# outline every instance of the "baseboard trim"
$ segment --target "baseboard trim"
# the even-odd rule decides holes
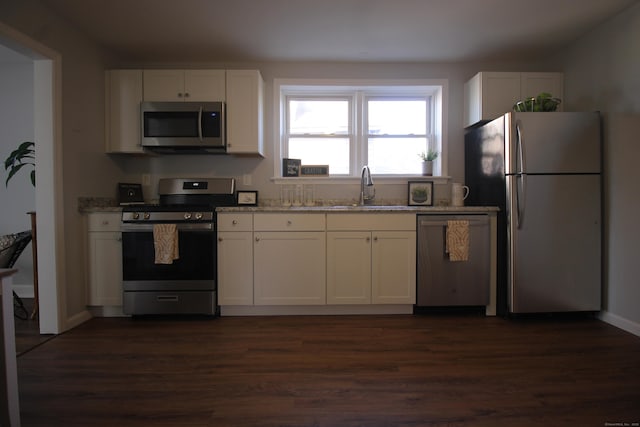
[[[89,320],[93,317],[89,310],[84,310],[66,319],[64,327],[64,331],[66,331],[76,327],[85,322]]]
[[[617,327],[635,335],[640,337],[640,324],[629,320],[620,316],[611,313],[607,311],[601,311],[598,315],[599,319],[607,323]]]
[[[413,314],[413,305],[366,305],[323,305],[291,306],[220,306],[221,316],[264,316],[297,315],[368,315],[407,314]]]

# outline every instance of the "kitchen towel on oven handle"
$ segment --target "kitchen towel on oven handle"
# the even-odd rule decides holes
[[[174,260],[179,259],[179,245],[177,225],[175,224],[154,224],[153,229],[154,248],[155,256],[155,264],[172,264]]]
[[[449,254],[449,261],[468,261],[469,253],[469,220],[447,220],[446,237],[446,247],[445,251]]]

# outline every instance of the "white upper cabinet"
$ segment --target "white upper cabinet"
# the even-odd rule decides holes
[[[464,127],[471,126],[481,121],[492,120],[512,110],[515,103],[528,97],[534,97],[543,92],[551,93],[554,98],[563,98],[563,74],[544,72],[537,73],[529,72],[525,73],[515,72],[480,72],[464,84]],[[563,107],[560,103],[558,111]]]
[[[226,101],[226,74],[225,70],[144,70],[144,101],[207,102]]]
[[[143,98],[143,70],[107,70],[105,74],[106,89],[105,98],[105,136],[107,153],[124,153],[139,154],[144,153],[140,138],[140,103]]]
[[[264,155],[263,136],[263,80],[258,70],[227,70],[226,74],[227,114],[227,152],[233,154],[251,154]]]

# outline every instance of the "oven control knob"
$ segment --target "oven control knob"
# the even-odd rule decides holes
[[[195,213],[195,219],[197,220],[201,220],[203,218],[203,214],[199,212]]]
[[[140,218],[140,214],[138,212],[134,212],[132,215],[132,217],[134,220],[138,220]]]
[[[186,220],[190,220],[192,216],[192,214],[188,212],[187,211],[184,215],[184,219]]]
[[[146,212],[144,214],[144,218],[145,220],[149,220],[150,218],[150,213]]]

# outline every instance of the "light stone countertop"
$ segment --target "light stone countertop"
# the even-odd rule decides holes
[[[490,213],[499,211],[499,207],[489,206],[465,206],[461,207],[445,206],[426,206],[380,205],[357,206],[350,205],[335,205],[337,206],[289,207],[267,206],[247,206],[219,207],[215,210],[220,213],[226,212],[263,213],[283,213],[287,212],[296,213],[333,213],[337,212],[342,213],[346,212],[361,213],[387,213],[391,212],[406,213],[440,213],[444,214],[463,213]]]

